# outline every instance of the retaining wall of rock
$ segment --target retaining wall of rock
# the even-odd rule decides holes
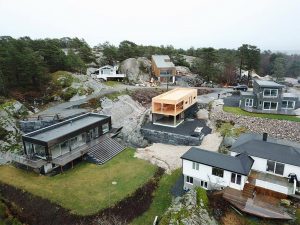
[[[201,144],[203,137],[204,136],[197,137],[187,136],[171,133],[164,132],[153,130],[147,129],[143,129],[142,127],[141,132],[145,139],[151,142],[158,143],[162,143],[176,145],[182,145],[197,146]]]
[[[211,112],[210,119],[214,121],[219,120],[228,121],[232,121],[236,124],[245,127],[252,132],[261,134],[265,132],[269,134],[271,137],[281,139],[286,139],[291,141],[300,142],[300,123],[291,121],[271,119],[246,116],[238,115],[231,113],[225,112],[221,109],[216,108]]]

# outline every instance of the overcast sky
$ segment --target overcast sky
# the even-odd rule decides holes
[[[171,44],[177,48],[202,47],[229,48],[236,48],[245,43],[256,45],[261,49],[282,50],[300,50],[300,0],[146,0],[35,0],[0,0],[0,36],[5,35],[14,37],[29,36],[33,38],[45,38],[76,37],[83,38],[92,46],[107,41],[117,45],[121,40],[130,40],[138,44],[164,45]]]

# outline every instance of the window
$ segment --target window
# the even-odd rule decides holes
[[[200,184],[200,186],[206,189],[207,189],[208,185],[206,181],[202,181],[201,179]]]
[[[295,105],[295,101],[282,101],[282,109],[294,109]]]
[[[278,95],[278,89],[264,89],[263,94],[264,97],[277,97]]]
[[[245,107],[253,107],[253,99],[251,99],[247,98],[245,101]]]
[[[275,102],[264,101],[263,104],[263,109],[266,110],[277,110],[277,106],[278,104],[279,103]]]
[[[241,183],[241,175],[240,174],[232,173],[231,176],[231,182],[234,183],[238,184],[239,186]]]
[[[284,171],[284,164],[277,162],[273,162],[275,161],[268,160],[267,163],[267,167],[266,171],[272,173],[278,174],[279,175],[283,175]]]
[[[199,163],[193,162],[193,164],[192,168],[195,170],[199,170]]]
[[[102,127],[103,134],[107,133],[109,130],[109,124],[107,123],[105,124],[103,124]]]
[[[193,177],[187,176],[187,181],[185,182],[192,184],[193,184]]]
[[[212,175],[214,175],[219,177],[223,177],[224,173],[224,170],[217,168],[212,168]]]

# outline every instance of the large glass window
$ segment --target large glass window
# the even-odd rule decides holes
[[[70,150],[69,145],[69,141],[68,140],[66,141],[61,144],[60,143],[61,151],[61,155],[62,155],[69,152]]]
[[[264,89],[263,96],[266,97],[277,97],[278,95],[278,89]]]
[[[223,177],[224,175],[224,170],[223,169],[215,168],[216,167],[212,168],[212,175],[218,176],[219,177]]]
[[[277,104],[279,103],[275,102],[264,101],[263,104],[263,109],[266,110],[277,110]]]
[[[273,162],[275,161],[268,160],[267,163],[267,171],[273,173],[280,175],[283,175],[284,171],[284,164],[277,162]]]
[[[193,177],[187,176],[187,181],[185,182],[192,184],[193,184]]]
[[[239,186],[241,183],[241,175],[240,174],[232,173],[231,176],[231,182],[234,183],[238,184]]]
[[[253,99],[251,99],[247,98],[245,101],[245,106],[248,107],[253,107]]]
[[[103,134],[107,133],[109,130],[109,123],[106,123],[102,125],[102,128]]]
[[[282,101],[282,108],[285,109],[294,109],[295,105],[295,101]]]

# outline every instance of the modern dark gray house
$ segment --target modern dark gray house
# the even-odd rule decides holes
[[[253,82],[253,92],[241,92],[241,96],[239,104],[240,108],[250,112],[269,113],[287,114],[292,115],[294,114],[294,110],[297,109],[299,100],[297,96],[291,93],[285,93],[283,89],[284,85],[279,84],[273,81],[255,80]]]
[[[42,173],[47,173],[58,167],[63,168],[66,164],[71,163],[75,160],[81,157],[86,156],[98,163],[103,163],[111,158],[124,149],[122,146],[111,138],[119,132],[119,129],[112,129],[111,117],[94,113],[87,113],[41,129],[23,135],[22,138],[24,149],[24,155],[15,159],[14,161],[20,164],[24,165]]]

